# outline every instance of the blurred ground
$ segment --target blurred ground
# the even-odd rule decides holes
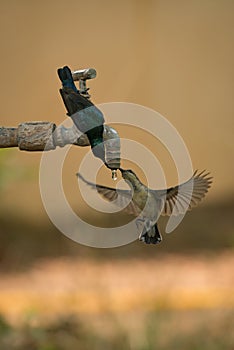
[[[138,241],[127,246],[110,249],[95,249],[79,245],[66,238],[54,228],[52,224],[25,221],[15,215],[14,220],[9,221],[7,215],[1,214],[1,269],[0,292],[0,311],[2,318],[0,325],[0,345],[2,350],[45,349],[100,349],[104,347],[108,349],[137,349],[141,350],[168,349],[231,349],[234,341],[232,327],[234,319],[234,289],[233,266],[234,262],[233,247],[232,222],[233,203],[230,199],[227,203],[209,205],[199,208],[188,214],[175,232],[169,235],[163,234],[163,242],[157,246],[147,246]],[[162,219],[160,225],[162,230],[165,224]]]
[[[232,327],[234,319],[234,285],[233,270],[234,258],[232,250],[212,255],[181,255],[169,254],[162,256],[156,252],[154,258],[138,258],[100,261],[96,259],[78,258],[61,258],[38,261],[29,270],[15,274],[3,274],[0,283],[0,309],[3,317],[0,323],[0,349],[103,349],[139,349],[185,349],[232,349],[234,338]]]
[[[185,309],[227,308],[234,307],[234,277],[232,272],[234,260],[232,252],[219,253],[215,256],[180,256],[171,254],[143,259],[139,258],[104,261],[85,259],[67,259],[63,258],[38,262],[27,272],[2,276],[0,284],[0,308],[2,312],[9,316],[15,317],[32,310],[42,316],[53,318],[59,314],[63,314],[64,310],[70,314],[75,313],[88,314],[108,312],[116,313],[130,311],[151,310]],[[12,304],[13,299],[16,303]]]

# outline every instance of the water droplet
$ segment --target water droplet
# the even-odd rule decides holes
[[[115,182],[117,179],[117,171],[116,170],[112,170],[112,178]]]

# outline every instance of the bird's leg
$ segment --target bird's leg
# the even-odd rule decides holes
[[[137,219],[136,220],[136,224],[137,228],[140,233],[139,238],[140,241],[145,241],[144,235],[146,231],[147,232],[146,220],[143,218],[139,218]]]

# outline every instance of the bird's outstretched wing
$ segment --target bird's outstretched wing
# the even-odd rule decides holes
[[[186,182],[182,184],[175,187],[172,187],[166,190],[166,195],[164,207],[161,215],[175,215],[184,214],[185,212],[190,210],[197,205],[204,198],[210,187],[212,182],[212,178],[208,172],[204,171],[198,173],[198,170],[196,170],[191,178]],[[156,195],[162,192],[156,190]]]
[[[87,181],[80,173],[76,173],[77,177],[79,178],[89,186],[93,189],[97,191],[103,198],[111,202],[112,202],[122,209],[127,213],[131,215],[137,216],[141,213],[141,209],[133,202],[132,197],[132,191],[130,190],[124,190],[118,189],[118,190],[113,188],[100,185]]]

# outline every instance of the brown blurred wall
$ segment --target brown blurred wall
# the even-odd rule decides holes
[[[62,1],[58,0],[35,1],[23,0],[0,0],[1,83],[0,88],[1,111],[0,116],[0,125],[13,126],[23,121],[38,120],[49,120],[58,123],[64,119],[65,113],[58,91],[60,85],[56,73],[57,68],[67,64],[73,69],[89,67],[95,67],[99,76],[89,84],[93,99],[96,103],[119,101],[132,102],[150,107],[158,111],[172,122],[184,139],[190,152],[195,168],[209,169],[215,177],[215,185],[207,201],[223,199],[234,195],[233,158],[234,101],[233,97],[234,77],[234,2],[230,0],[179,0],[135,1],[131,0],[114,2],[103,0],[86,2],[77,0]],[[34,207],[36,213],[42,206],[40,200],[37,174],[32,182],[28,181],[12,184],[4,200],[11,206],[21,207],[20,198],[15,198],[14,191],[17,187],[21,196],[25,190],[34,192],[35,202],[29,206]],[[30,164],[38,169],[41,155],[17,152],[13,155],[22,164]],[[77,150],[77,159],[84,151]],[[175,182],[176,178],[169,179]]]

